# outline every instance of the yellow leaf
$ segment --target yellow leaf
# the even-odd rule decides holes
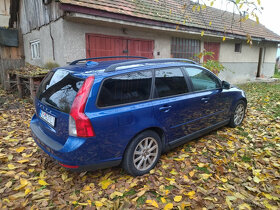
[[[175,161],[184,161],[185,158],[174,158]]]
[[[256,175],[253,179],[254,182],[259,183],[261,181]]]
[[[186,175],[183,176],[185,182],[188,182],[189,180],[188,176]]]
[[[227,143],[231,148],[233,145],[233,141],[228,141]]]
[[[15,169],[16,167],[12,164],[8,164],[8,168],[11,170]]]
[[[279,200],[279,198],[275,196],[269,195],[271,194],[262,193],[267,199],[271,200],[275,200],[275,201]]]
[[[213,25],[212,24],[211,20],[209,23],[209,26]]]
[[[214,4],[214,1],[213,0],[210,4],[211,8]]]
[[[223,38],[223,41],[227,40],[226,39],[225,35]]]
[[[201,32],[201,36],[203,37],[205,32],[203,29]]]
[[[78,202],[78,205],[85,206],[90,205],[87,203],[82,203]]]
[[[10,181],[6,183],[5,187],[10,188],[12,186],[13,182],[11,181]]]
[[[200,174],[200,177],[203,179],[207,179],[211,176],[213,175],[211,174]]]
[[[197,9],[198,13],[200,10],[200,6],[198,4]]]
[[[228,181],[226,178],[221,178],[221,181],[225,183]]]
[[[195,194],[195,191],[191,191],[187,193],[183,193],[188,196],[189,196],[190,199],[193,199]]]
[[[110,198],[113,199],[117,196],[123,196],[123,193],[116,191],[110,194]]]
[[[226,198],[226,202],[230,210],[231,208],[232,210],[232,203],[231,203],[229,198],[227,196]]]
[[[189,172],[190,177],[193,177],[195,173],[194,169],[193,171]]]
[[[162,203],[166,203],[166,199],[163,197],[161,197],[161,201]]]
[[[202,168],[203,167],[206,165],[203,163],[198,163],[198,165],[197,163],[198,167]]]
[[[242,204],[238,206],[239,210],[251,210],[251,209],[250,205],[249,205],[245,203]]]
[[[175,169],[172,169],[170,173],[173,175],[177,175],[178,173],[178,171],[177,173]]]
[[[102,207],[103,205],[103,203],[99,201],[95,201],[96,208],[97,207]]]
[[[20,147],[15,150],[17,151],[15,152],[20,153],[26,149],[26,147]]]
[[[192,8],[192,10],[194,13],[196,9],[196,5],[195,4]]]
[[[137,193],[137,197],[140,197],[145,194],[146,190],[146,189],[142,190],[141,191]]]
[[[270,210],[277,210],[278,208],[279,207],[273,206],[270,204],[269,204],[267,200],[266,201],[265,199],[263,203],[266,208]]]
[[[157,208],[159,208],[159,207],[156,201],[154,200],[146,200],[147,205],[148,204],[152,204],[151,205]]]
[[[182,198],[182,196],[175,196],[174,199],[175,202],[180,202]]]
[[[171,203],[169,203],[165,205],[164,210],[171,210],[173,208],[173,204]]]
[[[101,185],[102,189],[106,189],[113,183],[115,182],[113,181],[109,178],[110,179],[106,179],[100,182],[99,185],[100,187]]]
[[[29,160],[28,159],[25,159],[21,160],[17,161],[17,162],[22,164],[23,163],[29,162]]]
[[[41,180],[38,180],[38,183],[43,186],[50,185],[48,183],[43,180],[39,179]]]
[[[203,9],[201,10],[205,10],[207,8],[205,4],[203,4],[201,8]]]
[[[28,187],[25,191],[25,195],[28,195],[31,191],[30,187],[29,189]]]
[[[34,169],[28,169],[28,172],[32,173],[33,171],[34,173]]]

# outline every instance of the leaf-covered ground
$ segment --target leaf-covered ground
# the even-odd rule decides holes
[[[121,168],[114,168],[90,172],[78,173],[70,172],[62,168],[37,147],[30,136],[29,121],[34,111],[32,104],[26,101],[18,99],[12,95],[0,90],[0,180],[0,209],[11,208],[20,208],[43,209],[47,208],[108,209],[125,209],[129,208],[150,209],[160,208],[173,209],[280,209],[280,82],[271,84],[249,84],[241,86],[246,90],[249,101],[247,116],[242,126],[235,129],[225,127],[208,135],[184,145],[163,155],[155,169],[150,174],[135,178],[127,175]]]

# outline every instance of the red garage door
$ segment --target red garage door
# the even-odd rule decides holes
[[[154,45],[154,41],[152,40],[137,39],[122,37],[109,36],[105,35],[93,34],[86,34],[86,54],[87,58],[93,57],[112,56],[141,56],[149,58],[153,58]]]
[[[204,49],[208,52],[212,52],[214,53],[212,58],[212,56],[204,56],[204,61],[207,61],[209,59],[218,61],[219,60],[220,44],[221,43],[211,42],[204,42]]]

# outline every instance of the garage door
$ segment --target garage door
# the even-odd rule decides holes
[[[86,54],[87,58],[93,57],[112,56],[141,56],[149,58],[153,58],[154,45],[154,41],[152,40],[138,39],[123,37],[109,36],[105,35],[91,34],[86,34]]]
[[[220,45],[220,43],[212,42],[204,42],[204,48],[207,52],[211,52],[215,53],[211,56],[204,56],[204,61],[205,63],[208,59],[213,60],[219,61]]]

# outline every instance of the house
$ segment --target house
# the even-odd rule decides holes
[[[194,55],[204,50],[215,52],[214,59],[219,60],[227,69],[220,74],[221,78],[233,83],[243,82],[253,80],[257,77],[271,77],[274,71],[275,59],[278,43],[280,43],[280,36],[267,29],[264,25],[259,24],[249,19],[244,22],[239,22],[241,16],[209,7],[198,12],[192,10],[194,3],[190,1],[172,0],[116,0],[20,0],[19,11],[19,22],[24,44],[25,61],[32,64],[41,66],[48,62],[55,62],[62,66],[76,59],[93,57],[126,55],[143,56],[150,58],[161,58],[174,57],[195,59],[199,61]],[[248,33],[252,39],[252,46],[246,43]],[[203,30],[204,36],[200,35]]]
[[[1,0],[0,3],[0,81],[1,85],[5,87],[4,83],[5,83],[6,79],[5,70],[11,69],[18,68],[24,65],[22,41],[19,36],[18,29],[17,19],[18,15],[17,11],[19,10],[19,2],[15,0]],[[9,14],[11,10],[14,14]]]

